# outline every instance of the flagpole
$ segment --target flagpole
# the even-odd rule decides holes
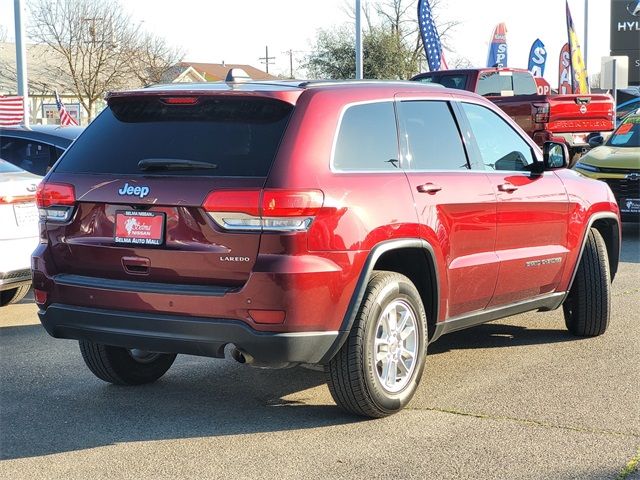
[[[355,26],[356,30],[355,34],[356,42],[355,48],[356,56],[355,54],[356,62],[356,70],[355,77],[357,81],[363,78],[363,74],[362,37],[361,12],[361,0],[355,0]]]
[[[588,0],[585,0],[584,5],[584,58],[585,70],[588,71]]]
[[[26,50],[26,46],[23,37],[24,28],[23,19],[23,12],[21,0],[14,0],[15,33],[16,43],[17,80],[17,85],[18,95],[23,97],[23,126],[29,127],[29,116],[30,112],[29,103],[27,75]]]

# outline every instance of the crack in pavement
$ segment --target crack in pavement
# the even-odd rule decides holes
[[[545,428],[551,428],[586,433],[620,436],[640,439],[640,433],[621,432],[613,430],[597,429],[582,427],[578,427],[567,425],[558,425],[542,421],[529,419],[525,419],[507,416],[501,416],[478,413],[470,412],[465,412],[453,409],[432,407],[415,407],[407,406],[404,410],[415,411],[431,411],[436,412],[482,419],[489,419],[494,420],[515,422]]]

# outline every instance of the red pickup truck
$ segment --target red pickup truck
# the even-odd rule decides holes
[[[437,83],[449,88],[471,91],[483,96],[497,105],[518,123],[521,128],[530,135],[539,146],[550,140],[564,142],[569,149],[573,164],[576,160],[578,155],[589,149],[588,138],[591,134],[610,132],[615,128],[614,105],[612,97],[605,94],[539,95],[534,77],[527,70],[500,68],[479,68],[477,69],[451,70],[423,73],[416,76],[411,80],[427,83]]]

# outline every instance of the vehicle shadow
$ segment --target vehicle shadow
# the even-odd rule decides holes
[[[305,429],[358,422],[364,419],[346,414],[333,403],[326,387],[306,392],[325,383],[324,373],[298,367],[284,370],[261,370],[237,364],[233,361],[181,356],[165,376],[154,384],[134,387],[120,387],[107,384],[94,377],[85,367],[76,342],[49,338],[41,326],[0,327],[0,360],[3,366],[0,373],[0,459],[12,459],[52,454],[126,442],[233,435]]]
[[[620,258],[620,262],[633,263],[640,263],[640,223],[623,223],[622,232],[622,244]]]
[[[443,336],[428,347],[428,355],[440,354],[453,350],[501,348],[575,341],[580,340],[564,329],[538,329],[528,328],[524,326],[508,325],[500,323],[487,323],[476,327],[451,333]]]

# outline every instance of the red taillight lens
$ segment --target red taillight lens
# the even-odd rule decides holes
[[[534,115],[534,123],[548,123],[550,116],[550,103],[533,103]]]
[[[229,230],[271,231],[303,231],[307,229],[316,214],[323,205],[324,195],[321,190],[287,190],[268,189],[264,190],[224,190],[211,192],[204,201],[203,207],[216,222],[220,226]]]
[[[45,291],[37,289],[34,289],[34,298],[36,303],[42,305],[46,304],[48,297],[48,293]]]
[[[259,214],[260,198],[261,190],[222,190],[212,192],[208,195],[203,204],[204,209],[208,212],[228,212],[245,213],[249,215],[258,216]]]
[[[305,190],[301,191],[293,190],[265,190],[263,194],[262,205],[262,216],[269,217],[291,217],[314,216],[322,206],[324,198],[323,192],[316,190]]]
[[[46,208],[52,206],[73,206],[75,203],[75,191],[73,186],[68,184],[47,183],[42,182],[37,186],[36,197],[36,203],[39,208]]]
[[[0,196],[0,204],[8,204],[25,203],[32,202],[36,199],[35,195],[30,195],[14,196],[7,195],[3,196]]]
[[[199,102],[197,97],[165,97],[160,99],[164,104],[174,105],[193,105]]]

